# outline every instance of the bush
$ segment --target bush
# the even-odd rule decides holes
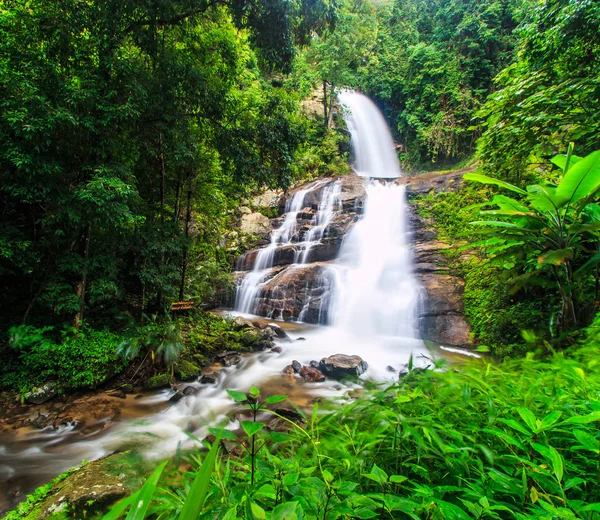
[[[39,329],[29,326],[22,326],[11,329],[10,349],[6,353],[13,361],[6,364],[0,374],[0,384],[25,392],[48,381],[56,381],[62,389],[69,390],[96,387],[123,369],[127,365],[116,355],[116,347],[120,340],[119,336],[110,332],[85,329],[70,335],[65,333],[61,341],[51,335],[52,328]]]

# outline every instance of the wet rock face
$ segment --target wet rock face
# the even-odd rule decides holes
[[[414,206],[409,206],[410,211],[409,215],[414,238],[415,276],[423,288],[425,296],[418,318],[418,327],[423,338],[440,344],[467,347],[471,345],[473,340],[470,335],[470,328],[465,318],[463,302],[464,282],[462,278],[450,268],[449,262],[443,252],[452,246],[437,239],[437,234],[433,227],[433,223],[419,216]]]
[[[337,258],[344,238],[361,215],[364,208],[366,179],[358,176],[348,176],[341,179],[340,201],[342,208],[332,219],[320,244],[312,247],[303,265],[296,264],[300,252],[296,243],[310,229],[312,216],[317,208],[327,183],[308,193],[304,201],[306,207],[300,213],[297,228],[297,237],[292,244],[280,247],[274,253],[274,267],[265,274],[265,283],[255,310],[258,314],[275,319],[298,320],[309,323],[329,323],[330,318],[328,314],[334,280],[328,266]],[[450,267],[443,251],[451,247],[438,239],[433,222],[421,218],[413,205],[409,205],[409,219],[414,250],[415,274],[423,289],[424,300],[418,316],[418,325],[423,339],[455,346],[471,346],[470,328],[464,317],[463,300],[464,282]],[[444,191],[455,191],[460,188],[464,171],[442,174],[433,172],[412,177],[404,177],[395,182],[406,185],[406,191],[409,201],[417,196]],[[239,257],[236,268],[238,280],[252,270],[259,250],[252,250]],[[279,201],[280,208],[283,213],[286,199],[305,187],[300,185]],[[283,221],[281,217],[270,220],[273,228],[279,227]]]
[[[328,314],[329,302],[333,282],[327,269],[328,263],[314,263],[312,264],[291,266],[270,279],[263,287],[260,298],[256,307],[257,313],[274,319],[297,320],[301,317],[302,321],[310,323],[327,323],[329,318]]]

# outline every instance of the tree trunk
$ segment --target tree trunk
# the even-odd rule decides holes
[[[81,231],[81,241],[80,246],[83,258],[83,268],[80,281],[77,284],[76,291],[79,301],[79,310],[75,316],[73,324],[74,328],[79,329],[83,321],[85,305],[85,295],[87,280],[90,243],[91,228],[91,224],[87,224],[89,225]]]
[[[328,105],[327,98],[328,100],[327,91],[327,83],[324,79],[323,82],[323,99],[324,119],[323,117],[324,124],[324,128],[327,129],[328,127]]]
[[[179,296],[179,300],[183,302],[184,296],[185,286],[188,263],[188,251],[189,229],[191,218],[191,201],[192,193],[191,188],[188,193],[187,208],[186,218],[185,225],[185,242],[183,251],[182,270],[182,274],[180,286]]]

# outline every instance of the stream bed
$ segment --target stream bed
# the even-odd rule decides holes
[[[215,384],[202,384],[197,381],[177,384],[178,390],[190,386],[197,388],[197,394],[187,396],[177,402],[170,402],[175,390],[167,389],[128,395],[123,399],[100,393],[83,397],[81,406],[88,406],[89,418],[83,427],[73,424],[56,428],[39,429],[31,426],[4,430],[0,435],[0,515],[13,508],[36,488],[84,460],[94,460],[118,450],[134,448],[148,458],[159,459],[172,455],[179,446],[192,446],[187,431],[202,439],[213,424],[225,422],[233,430],[239,425],[235,416],[229,417],[235,405],[225,390],[230,389],[245,391],[252,385],[258,386],[264,395],[285,394],[294,405],[308,410],[316,400],[348,399],[348,392],[361,386],[359,382],[343,383],[329,379],[320,383],[308,383],[298,377],[282,375],[282,369],[296,359],[305,366],[310,362],[337,353],[360,355],[370,365],[361,378],[382,382],[394,382],[412,354],[415,366],[426,366],[436,357],[464,358],[461,354],[426,345],[420,339],[395,337],[349,335],[339,328],[295,323],[278,322],[292,341],[276,341],[279,352],[267,351],[245,355],[237,365],[219,368]],[[116,405],[120,410],[111,417],[102,417],[103,410]]]

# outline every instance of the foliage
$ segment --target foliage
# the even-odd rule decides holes
[[[600,9],[596,2],[563,2],[556,0],[549,0],[532,5],[524,22],[519,29],[520,49],[518,61],[501,72],[495,80],[497,86],[478,116],[487,120],[484,132],[478,146],[485,172],[515,183],[543,158],[565,150],[564,143],[574,141],[584,155],[598,148],[598,135],[600,131],[600,107],[598,67],[600,63],[600,39],[597,29],[600,19]]]
[[[490,216],[495,220],[478,221],[471,223],[482,228],[486,238],[479,243],[504,270],[515,275],[513,281],[516,289],[525,284],[533,284],[548,288],[553,287],[560,295],[562,306],[555,320],[558,333],[587,323],[586,313],[590,298],[585,289],[598,286],[596,267],[600,261],[597,245],[600,226],[600,207],[594,201],[600,188],[600,151],[594,152],[583,158],[573,155],[571,146],[566,156],[556,156],[552,162],[560,167],[562,175],[558,182],[529,186],[524,190],[500,180],[476,173],[466,174],[465,179],[499,186],[518,194],[519,200],[502,195],[495,195],[490,204],[500,208],[480,211],[481,215]],[[597,305],[598,294],[594,294],[591,299]]]
[[[116,307],[131,307],[137,317],[146,312],[163,313],[173,299],[191,287],[194,296],[212,297],[219,288],[206,280],[188,287],[188,275],[197,265],[212,273],[222,273],[230,259],[219,247],[228,211],[247,190],[267,185],[289,187],[294,175],[293,159],[306,131],[297,94],[266,74],[288,68],[302,34],[325,29],[333,15],[328,2],[201,2],[153,0],[145,3],[118,0],[99,3],[9,0],[0,11],[0,181],[3,218],[0,228],[0,265],[3,281],[3,329],[26,320],[37,324],[80,327],[85,316],[103,324],[106,316],[114,317]]]
[[[212,477],[202,514],[222,518],[460,518],[572,518],[593,519],[598,508],[597,477],[600,450],[596,432],[600,419],[599,402],[589,397],[600,390],[595,340],[597,326],[591,330],[582,348],[541,360],[531,353],[525,358],[495,363],[483,359],[449,370],[439,362],[436,370],[413,369],[397,383],[321,415],[316,407],[306,426],[292,426],[288,433],[273,432],[262,437],[271,446],[252,459],[221,458]],[[174,470],[165,491],[155,495],[154,512],[160,519],[176,518],[196,472],[184,473]],[[258,388],[247,394],[231,391],[234,400],[258,407]],[[250,440],[267,429],[250,420],[243,429]],[[233,442],[236,436],[229,431],[226,442]],[[250,465],[256,463],[254,484]]]
[[[3,357],[6,361],[0,371],[0,386],[5,387],[12,387],[24,392],[50,381],[58,382],[59,389],[72,390],[84,388],[93,388],[101,384],[124,368],[125,364],[115,352],[120,337],[107,331],[94,331],[85,328],[79,331],[65,331],[62,338],[57,338],[50,328],[38,329],[31,326],[21,326],[11,329],[11,339],[3,348]]]
[[[522,331],[528,331],[539,335],[548,334],[548,316],[555,312],[555,306],[549,302],[545,292],[538,287],[527,286],[515,295],[510,293],[510,279],[501,266],[490,263],[488,255],[482,247],[476,245],[480,238],[473,226],[469,225],[473,218],[473,208],[487,200],[487,190],[480,185],[464,182],[457,191],[440,192],[414,201],[420,216],[433,219],[440,240],[456,246],[443,251],[451,269],[455,270],[465,281],[463,300],[465,314],[477,342],[489,346],[493,353],[498,356],[521,354],[532,347],[523,341]]]
[[[143,354],[146,358],[150,353],[153,365],[156,361],[164,366],[171,368],[181,354],[184,347],[183,342],[183,336],[178,325],[170,320],[159,320],[157,315],[152,315],[145,325],[134,327],[130,332],[129,336],[120,343],[117,348],[117,354],[129,362]]]

